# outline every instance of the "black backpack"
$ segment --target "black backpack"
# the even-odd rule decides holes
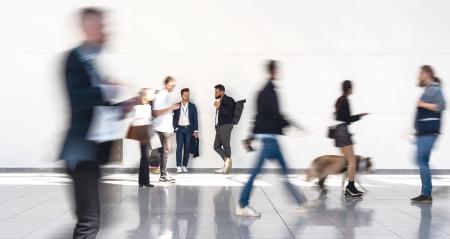
[[[243,109],[244,111],[244,106],[246,102],[246,99],[245,99],[235,102],[235,103],[233,115],[233,122],[236,126],[238,124],[242,115]]]

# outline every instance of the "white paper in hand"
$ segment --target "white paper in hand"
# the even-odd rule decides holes
[[[120,139],[125,138],[130,122],[130,118],[123,118],[123,112],[121,106],[98,106],[94,107],[94,111],[93,118],[91,122],[90,128],[87,135],[87,139],[98,143]]]

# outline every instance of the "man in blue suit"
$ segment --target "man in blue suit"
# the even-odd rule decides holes
[[[69,51],[66,59],[63,71],[66,89],[68,95],[70,106],[70,120],[69,127],[60,158],[66,161],[67,170],[73,181],[77,221],[73,234],[73,238],[84,238],[88,239],[95,238],[99,230],[100,224],[100,208],[98,188],[98,181],[100,177],[99,162],[99,145],[95,142],[91,141],[87,139],[88,132],[93,118],[94,106],[109,105],[104,94],[103,96],[100,86],[101,78],[95,66],[95,61],[106,39],[103,22],[103,14],[102,10],[94,8],[84,8],[80,12],[81,27],[85,37],[83,43],[79,46]]]
[[[173,122],[173,126],[176,133],[177,148],[176,153],[177,169],[177,173],[187,173],[189,172],[187,168],[189,158],[191,138],[194,137],[198,137],[198,120],[197,109],[194,103],[189,102],[190,98],[190,93],[188,88],[181,89],[181,96],[182,100],[181,103],[180,108],[174,111]],[[182,150],[184,145],[184,151]]]

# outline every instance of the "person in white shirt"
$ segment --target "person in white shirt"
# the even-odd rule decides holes
[[[188,173],[189,171],[187,167],[190,154],[190,149],[191,141],[192,137],[198,137],[198,121],[197,110],[196,105],[190,102],[190,92],[189,88],[185,88],[181,90],[181,94],[182,100],[180,106],[181,108],[174,111],[173,120],[173,126],[175,130],[176,134],[176,140],[177,144],[176,153],[177,173]],[[182,150],[184,145],[184,151]]]
[[[160,182],[174,182],[175,180],[168,175],[167,168],[167,161],[171,146],[170,143],[170,138],[173,134],[174,130],[172,123],[173,119],[173,110],[180,109],[180,104],[170,104],[170,92],[172,92],[176,85],[175,79],[169,76],[167,76],[164,82],[165,87],[157,94],[155,99],[153,103],[153,116],[155,117],[153,121],[153,128],[158,134],[161,140],[162,148],[160,163]]]
[[[151,127],[152,113],[151,105],[148,103],[153,99],[154,95],[150,92],[148,88],[144,88],[139,92],[139,96],[137,99],[137,104],[133,108],[133,120],[130,129],[128,133],[127,138],[136,140],[140,142],[141,156],[140,160],[139,177],[139,187],[154,187],[150,184],[149,171],[149,146],[150,142],[149,127]]]

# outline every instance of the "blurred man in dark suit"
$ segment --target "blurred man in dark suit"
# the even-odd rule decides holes
[[[106,39],[103,22],[104,14],[102,10],[94,8],[85,8],[80,11],[80,18],[81,28],[85,38],[81,45],[69,51],[66,59],[63,72],[68,96],[70,104],[70,124],[60,158],[66,161],[68,174],[73,178],[75,204],[76,208],[77,223],[73,234],[73,238],[96,238],[100,225],[100,211],[98,187],[98,181],[100,177],[99,163],[97,155],[98,151],[98,144],[87,139],[88,132],[93,118],[94,106],[107,105],[107,103],[100,87],[101,78],[95,66],[94,61],[98,55]]]

